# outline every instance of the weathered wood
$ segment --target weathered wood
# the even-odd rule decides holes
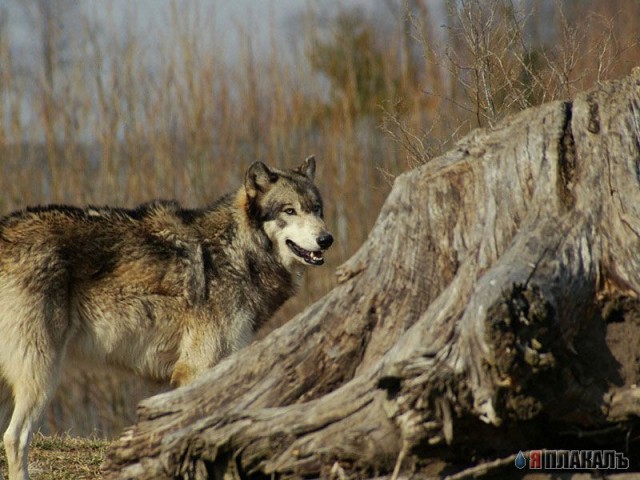
[[[107,478],[207,478],[235,471],[240,475],[329,476],[334,472],[387,473],[437,457],[461,468],[476,458],[505,457],[521,448],[566,446],[588,437],[620,444],[640,411],[640,228],[640,69],[628,78],[602,85],[570,102],[553,102],[508,118],[494,130],[476,130],[445,155],[398,178],[365,245],[338,271],[339,284],[334,290],[283,327],[225,361],[193,385],[146,400],[139,406],[139,420],[113,448],[107,463]]]

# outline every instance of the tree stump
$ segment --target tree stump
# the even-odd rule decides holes
[[[631,77],[602,84],[570,101],[549,103],[507,118],[495,129],[474,131],[443,156],[398,177],[366,243],[338,272],[338,284],[331,292],[281,328],[224,361],[192,385],[142,401],[137,424],[127,430],[111,451],[106,464],[106,478],[174,478],[323,477],[368,476],[419,470],[444,475],[532,448],[613,448],[627,452],[638,469],[638,416],[640,412],[640,189],[640,68]]]

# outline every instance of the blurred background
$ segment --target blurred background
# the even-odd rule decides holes
[[[0,215],[35,204],[59,203],[130,206],[155,198],[175,198],[188,207],[202,206],[240,185],[245,168],[256,159],[280,167],[292,167],[313,153],[319,162],[318,183],[325,197],[327,222],[336,239],[325,267],[309,270],[301,294],[287,303],[260,335],[282,324],[334,286],[334,270],[364,242],[396,175],[430,160],[472,129],[490,128],[506,115],[546,101],[564,99],[603,80],[623,76],[640,63],[640,2],[636,0],[355,0],[325,1],[285,0],[136,0],[0,0]],[[118,372],[95,369],[91,372],[70,369],[46,418],[43,431],[112,437],[134,420],[137,401],[167,387],[145,383]]]

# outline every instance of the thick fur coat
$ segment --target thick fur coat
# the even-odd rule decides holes
[[[314,183],[315,161],[311,156],[297,170],[276,170],[257,162],[248,169],[243,187],[203,209],[185,209],[175,202],[155,201],[133,209],[56,206],[31,208],[0,218],[0,430],[8,426],[4,436],[11,480],[27,479],[27,450],[30,436],[57,386],[60,371],[66,360],[116,365],[145,377],[169,381],[175,386],[186,384],[228,355],[248,344],[254,331],[294,294],[305,266],[323,264],[323,253],[333,242],[323,220],[322,199]]]

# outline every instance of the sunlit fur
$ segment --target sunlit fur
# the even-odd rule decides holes
[[[305,262],[286,245],[288,239],[305,249],[320,252],[317,237],[328,234],[322,217],[321,198],[313,182],[316,162],[310,157],[297,170],[276,170],[257,162],[248,169],[243,187],[203,209],[184,209],[176,202],[156,201],[132,209],[56,206],[39,207],[17,212],[0,219],[0,431],[4,431],[4,442],[11,480],[27,479],[27,453],[30,437],[57,386],[61,368],[68,359],[78,366],[89,362],[123,367],[145,377],[169,381],[175,386],[186,384],[228,355],[249,343],[254,330],[270,317],[279,306],[294,294]]]

